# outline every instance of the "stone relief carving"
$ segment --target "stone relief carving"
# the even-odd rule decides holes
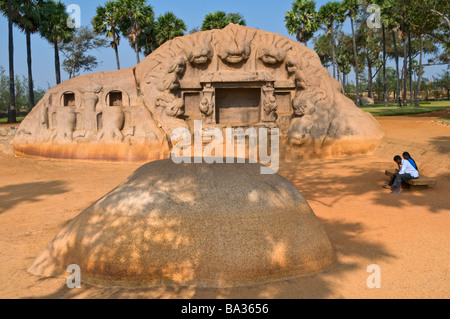
[[[102,72],[81,76],[64,82],[50,90],[22,123],[14,143],[16,151],[20,154],[54,155],[53,145],[61,144],[60,156],[81,157],[90,152],[94,158],[105,156],[118,156],[118,150],[110,149],[105,154],[97,155],[98,148],[93,147],[100,142],[104,145],[122,143],[130,146],[130,158],[150,159],[149,154],[158,157],[165,150],[171,147],[171,133],[178,128],[189,128],[187,120],[202,118],[207,125],[222,125],[215,113],[251,112],[235,118],[250,119],[258,125],[280,125],[276,111],[282,112],[282,117],[286,122],[286,130],[289,143],[298,146],[300,150],[312,147],[317,154],[326,145],[334,146],[336,141],[360,139],[368,142],[367,150],[374,148],[383,135],[381,128],[375,120],[354,106],[353,102],[341,94],[340,85],[321,64],[316,53],[296,42],[276,34],[231,24],[224,29],[201,32],[177,38],[164,44],[134,68],[110,72]],[[123,104],[110,103],[107,97],[113,91],[123,92]],[[81,151],[63,149],[75,143]],[[64,97],[64,92],[74,92],[72,96]],[[245,93],[253,104],[249,108]],[[146,150],[141,152],[139,148],[133,149],[135,144]],[[344,148],[353,147],[349,141]],[[186,94],[191,96],[185,100]]]
[[[319,151],[326,136],[329,125],[330,124],[328,111],[326,106],[327,100],[325,92],[317,89],[310,89],[312,90],[298,91],[293,101],[293,107],[294,111],[293,116],[288,134],[289,143],[296,145],[310,146],[315,152]]]
[[[79,112],[75,110],[75,107],[71,106],[64,106],[56,108],[56,128],[52,135],[52,140],[60,142],[67,142],[67,141],[71,142],[73,139],[73,132],[75,131],[76,123],[76,116]]]
[[[215,91],[213,87],[212,87],[210,83],[206,83],[204,87],[200,104],[200,111],[202,114],[203,118],[206,122],[208,124],[212,124],[214,121],[213,117],[215,105],[214,102],[214,97]]]
[[[262,34],[260,41],[265,44],[259,48],[257,54],[258,58],[268,65],[275,65],[281,63],[285,60],[287,53],[292,47],[287,39],[282,38],[278,37],[274,34]]]
[[[213,57],[214,51],[212,44],[212,33],[197,32],[192,35],[175,39],[174,42],[176,45],[178,50],[183,52],[186,56],[186,60],[194,67],[200,67],[206,64],[210,63]]]
[[[275,90],[273,86],[273,83],[269,82],[262,88],[263,96],[263,112],[262,121],[265,122],[274,122],[277,120],[277,116],[276,112],[278,108],[278,107],[275,95]]]
[[[125,116],[124,112],[121,107],[117,106],[108,106],[103,108],[101,112],[102,116],[102,127],[97,136],[97,140],[101,140],[112,141],[116,140],[123,141],[124,137],[121,131],[124,127],[125,121]]]
[[[251,44],[256,35],[256,30],[240,27],[234,24],[230,24],[227,28],[221,30],[217,30],[214,35],[216,50],[220,59],[226,63],[235,64],[248,60],[251,53]]]

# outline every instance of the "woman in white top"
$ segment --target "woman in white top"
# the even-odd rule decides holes
[[[396,156],[395,155],[394,160],[398,165],[401,165],[401,168],[394,182],[392,192],[398,194],[402,192],[401,182],[409,180],[419,178],[419,174],[418,170],[413,167],[411,163],[407,160],[402,159],[400,156]]]

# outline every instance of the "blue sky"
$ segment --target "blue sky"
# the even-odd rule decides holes
[[[186,0],[149,0],[148,3],[152,5],[157,16],[171,10],[187,24],[188,31],[194,27],[200,26],[206,14],[218,10],[229,12],[239,12],[243,14],[248,26],[281,34],[292,39],[296,39],[287,33],[284,23],[284,14],[291,9],[292,0],[230,0],[222,1]],[[48,85],[52,86],[56,84],[54,68],[54,55],[52,47],[47,41],[42,39],[37,35],[32,35],[33,74],[36,86],[46,89]],[[15,60],[15,68],[16,74],[27,75],[25,35],[16,28],[14,32]],[[83,26],[88,25],[95,14],[96,7],[105,3],[105,0],[62,0],[66,5],[75,4],[79,5],[81,9],[81,22]],[[98,51],[94,51],[90,54],[96,55],[101,65],[94,71],[101,71],[116,70],[114,50],[110,48],[105,48]],[[8,70],[8,56],[7,19],[0,15],[0,65]],[[119,47],[119,52],[122,69],[136,65],[135,54],[124,38]],[[441,71],[439,67],[430,67],[426,69],[425,77],[435,75]],[[317,0],[317,9],[328,0]],[[63,80],[68,79],[68,75],[63,70],[62,75]],[[344,25],[344,31],[349,32],[348,25]],[[350,81],[354,81],[354,75],[350,74]]]

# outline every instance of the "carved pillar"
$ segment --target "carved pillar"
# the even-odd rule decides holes
[[[96,106],[99,100],[98,96],[95,94],[87,93],[83,95],[84,109],[83,115],[84,129],[90,131],[95,131],[97,127],[96,108]]]
[[[211,83],[206,83],[204,86],[201,98],[200,105],[200,110],[202,114],[202,116],[206,124],[215,124],[215,90],[212,86]]]
[[[275,90],[273,84],[273,82],[267,82],[265,86],[262,89],[262,114],[261,118],[262,122],[274,122],[277,120],[277,116],[276,112],[278,108],[278,107],[275,95]]]

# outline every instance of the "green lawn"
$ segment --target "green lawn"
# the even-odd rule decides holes
[[[405,115],[426,113],[443,110],[449,108],[450,108],[450,101],[434,101],[432,102],[426,102],[422,104],[418,107],[411,106],[401,107],[396,106],[396,104],[388,104],[388,107],[384,107],[384,104],[378,104],[367,106],[361,106],[362,110],[370,113],[375,116],[388,116]]]
[[[7,118],[0,118],[0,124],[6,124],[7,122]],[[24,118],[25,117],[17,117],[16,119],[19,124]]]

